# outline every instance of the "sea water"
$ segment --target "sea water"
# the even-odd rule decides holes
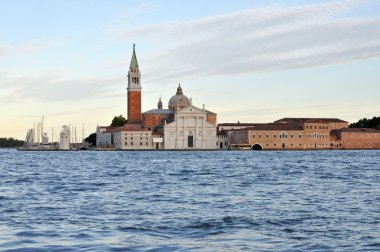
[[[72,152],[18,152],[14,150],[0,150],[0,251],[207,251],[380,251],[380,151],[272,151],[256,152],[252,151],[126,152],[100,152],[94,151]]]

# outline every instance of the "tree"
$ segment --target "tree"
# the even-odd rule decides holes
[[[96,133],[91,133],[88,137],[84,139],[85,141],[89,143],[93,146],[96,146]]]
[[[127,122],[126,118],[124,116],[120,115],[118,116],[116,116],[114,117],[110,126],[116,127],[120,127],[124,126]]]
[[[13,147],[23,146],[24,142],[24,141],[19,140],[12,138],[0,138],[0,148],[15,148]]]
[[[350,128],[373,128],[379,130],[380,130],[380,117],[374,117],[371,119],[363,118],[356,122],[349,125]]]

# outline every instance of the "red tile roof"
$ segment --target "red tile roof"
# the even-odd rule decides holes
[[[222,124],[218,124],[218,127],[223,126],[237,126],[241,127],[243,126],[247,127],[260,125],[267,124],[265,123],[220,123]]]
[[[325,121],[329,123],[347,123],[349,122],[336,118],[283,118],[276,121],[274,122],[277,123],[287,123],[291,122],[296,123],[302,123],[308,121]]]
[[[241,130],[254,130],[258,131],[260,130],[267,131],[287,131],[291,130],[298,131],[302,131],[303,129],[303,127],[297,124],[285,123],[267,123],[269,124],[264,124],[258,125],[254,127],[248,127]]]
[[[369,128],[343,128],[341,129],[333,130],[332,133],[351,132],[349,133],[380,133],[380,131],[375,129]]]

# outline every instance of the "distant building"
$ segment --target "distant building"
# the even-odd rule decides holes
[[[143,128],[137,129],[125,127],[121,127],[116,129],[112,131],[113,135],[113,138],[114,148],[118,150],[126,150],[131,149],[129,150],[138,149],[144,149],[148,150],[154,148],[153,143],[152,135],[152,131]]]
[[[336,129],[331,132],[331,147],[334,149],[380,149],[380,131],[374,129],[362,128],[344,128],[342,129]]]
[[[134,45],[128,76],[127,98],[128,104],[128,123],[122,127],[97,127],[97,149],[122,149],[126,150],[139,149],[215,149],[218,147],[216,133],[217,114],[207,110],[204,107],[201,109],[193,105],[191,99],[184,95],[181,85],[178,86],[176,94],[170,98],[168,105],[168,109],[164,109],[161,97],[160,97],[157,105],[157,109],[151,109],[141,114],[141,76]]]
[[[70,148],[70,136],[71,136],[69,127],[65,125],[65,126],[62,127],[62,131],[60,133],[60,142],[59,149],[62,150],[69,150]]]
[[[200,109],[192,105],[190,105],[175,111],[175,117],[173,121],[164,125],[164,149],[216,149],[216,125],[208,121],[208,114],[209,112],[204,109]]]
[[[286,149],[295,150],[320,149],[363,149],[380,148],[380,131],[369,129],[354,129],[348,128],[348,122],[335,118],[286,118],[275,121],[274,123],[252,125],[249,127],[226,130],[224,130],[224,134],[220,134],[219,139],[223,136],[226,138],[228,144],[223,148],[234,149],[249,149],[260,150],[264,149],[271,150],[282,150]]]
[[[141,76],[134,45],[128,74],[127,100],[128,106],[127,111],[128,123],[122,127],[98,127],[96,145],[98,149],[142,150],[155,149],[176,150],[193,149],[233,149],[276,150],[340,149],[367,149],[380,148],[380,131],[369,129],[349,129],[346,121],[336,118],[283,118],[271,123],[222,123],[217,125],[217,114],[202,108],[193,105],[191,100],[184,93],[180,84],[177,88],[176,93],[169,100],[167,109],[163,107],[162,99],[160,96],[156,108],[141,113],[142,96]]]

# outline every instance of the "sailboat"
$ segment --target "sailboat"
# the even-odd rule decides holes
[[[44,132],[44,116],[42,116],[42,120],[36,124],[34,122],[33,128],[28,129],[27,132],[25,139],[24,144],[22,147],[18,147],[17,150],[58,150],[59,146],[58,142],[53,142],[53,135],[54,131],[52,127],[52,142],[49,141],[49,138],[47,132]]]

